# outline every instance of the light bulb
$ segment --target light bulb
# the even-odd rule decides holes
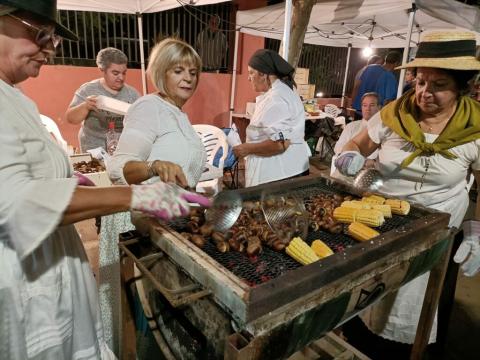
[[[323,97],[323,92],[318,92],[316,95],[316,97]]]
[[[370,57],[368,56],[372,55],[373,51],[371,47],[369,46],[365,48],[364,48],[362,52],[362,55],[365,57]]]

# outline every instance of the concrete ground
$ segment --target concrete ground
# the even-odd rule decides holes
[[[480,358],[480,274],[472,278],[468,278],[459,274],[456,288],[454,305],[452,310],[444,352],[442,359],[455,360],[476,360]],[[87,220],[78,223],[76,226],[79,232],[83,242],[90,262],[95,273],[98,274],[98,238],[94,220]],[[323,170],[316,167],[311,167],[311,173],[319,173]],[[243,183],[243,177],[242,170],[240,170],[240,182]]]

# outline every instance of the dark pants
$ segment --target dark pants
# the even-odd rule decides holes
[[[373,360],[408,360],[412,349],[412,345],[385,339],[371,332],[359,317],[355,317],[342,326],[343,335],[346,337],[348,343],[369,357]],[[436,344],[429,344],[427,348],[425,359],[428,359],[428,353],[432,352],[433,348]]]

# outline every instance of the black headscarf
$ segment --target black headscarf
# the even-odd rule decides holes
[[[267,49],[258,49],[253,55],[250,59],[248,65],[254,69],[265,74],[277,76],[279,79],[292,89],[295,84],[293,78],[294,68],[277,53],[271,50]]]

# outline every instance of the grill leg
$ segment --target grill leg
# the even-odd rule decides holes
[[[441,259],[431,270],[420,317],[417,329],[415,340],[410,358],[410,360],[420,360],[422,359],[426,349],[435,314],[443,287],[437,284],[443,284],[451,253],[453,244],[453,239],[451,239],[447,250],[444,254]]]

